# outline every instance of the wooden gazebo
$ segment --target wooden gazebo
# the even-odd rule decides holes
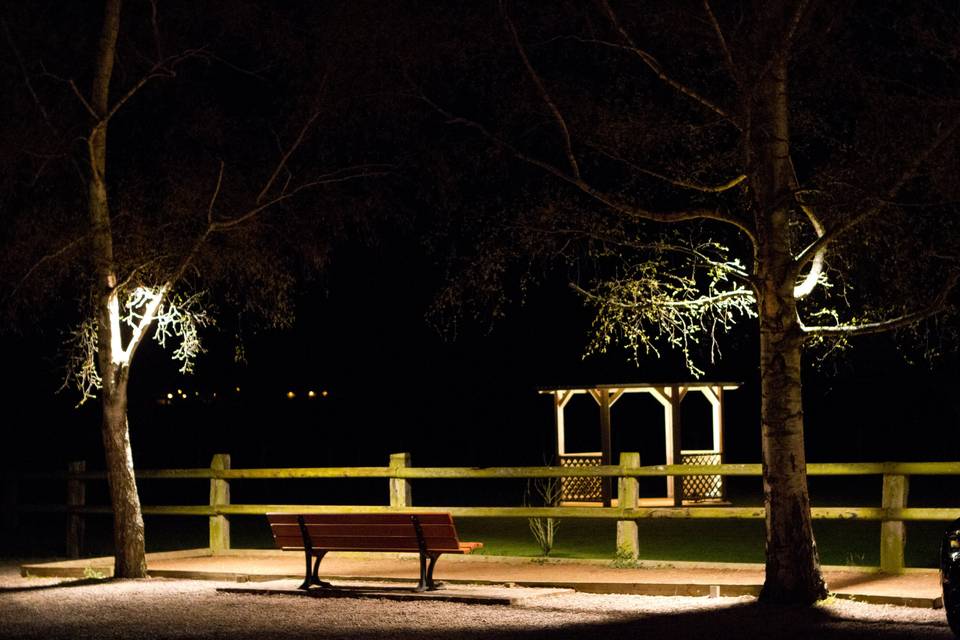
[[[723,382],[688,382],[684,383],[638,383],[540,389],[540,393],[553,395],[556,424],[556,454],[560,466],[577,467],[614,464],[611,433],[611,408],[625,393],[648,393],[663,406],[666,464],[713,465],[723,463],[723,436],[724,392],[739,388],[739,383]],[[565,409],[570,400],[578,394],[588,394],[599,404],[601,452],[570,452],[566,450]],[[692,391],[702,393],[712,406],[712,448],[700,450],[681,450],[682,424],[680,406],[686,394]],[[719,476],[686,476],[678,486],[674,477],[667,477],[666,497],[641,499],[644,503],[680,505],[686,503],[723,501],[725,495],[723,478]],[[566,503],[591,503],[609,506],[612,498],[611,481],[599,478],[571,477],[562,479],[562,500]]]

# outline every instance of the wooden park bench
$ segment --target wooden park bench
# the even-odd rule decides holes
[[[312,585],[330,587],[329,583],[321,581],[318,576],[319,564],[328,551],[403,552],[419,552],[420,576],[416,591],[434,590],[441,586],[433,581],[433,571],[439,556],[446,553],[465,554],[483,546],[477,542],[460,542],[451,515],[447,513],[390,513],[308,514],[272,513],[267,515],[277,547],[283,550],[301,550],[305,552],[305,580],[299,588],[306,590]]]

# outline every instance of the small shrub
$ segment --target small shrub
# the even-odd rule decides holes
[[[624,547],[618,547],[611,565],[615,568],[637,568],[639,565],[639,560],[635,558],[631,549]]]
[[[106,575],[102,572],[92,567],[88,566],[83,569],[83,579],[90,579],[101,580],[105,579]]]
[[[530,507],[533,497],[542,506],[558,506],[562,496],[560,478],[537,478],[528,480],[524,498],[524,505]],[[529,528],[540,550],[543,557],[548,557],[554,547],[557,531],[560,525],[560,519],[549,517],[528,518]]]

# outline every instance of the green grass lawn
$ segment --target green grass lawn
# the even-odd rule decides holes
[[[638,525],[642,559],[676,561],[727,562],[764,562],[764,526],[761,520],[663,520],[639,520]],[[814,528],[822,563],[832,565],[879,565],[880,523],[841,521],[815,521]],[[542,555],[524,519],[499,519],[457,518],[461,539],[484,542],[483,554],[534,557]],[[551,557],[615,559],[615,522],[607,520],[568,519],[561,522]],[[937,567],[937,547],[946,524],[936,523],[909,523],[908,527],[907,564],[914,567]]]

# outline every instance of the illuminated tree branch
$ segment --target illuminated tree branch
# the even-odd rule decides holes
[[[794,287],[794,297],[799,299],[807,296],[814,291],[817,285],[822,283],[823,272],[825,261],[826,247],[822,247],[814,256],[809,270],[807,274],[801,282]],[[801,209],[806,215],[818,237],[822,237],[825,232],[824,226],[815,214],[811,207],[798,201]]]
[[[795,267],[798,271],[826,247],[845,234],[884,209],[884,202],[879,202],[867,207],[827,230],[798,254],[795,261]],[[884,201],[893,201],[906,183],[916,176],[920,168],[936,150],[949,140],[960,127],[960,115],[947,126],[943,128],[930,144],[920,151],[907,166],[903,172],[886,194]]]
[[[622,344],[638,358],[641,352],[659,356],[658,343],[664,343],[679,350],[683,355],[686,367],[697,378],[705,372],[696,365],[693,347],[708,340],[711,362],[720,355],[717,334],[731,329],[743,318],[756,317],[754,292],[741,286],[730,288],[726,283],[728,273],[722,269],[714,269],[699,277],[695,270],[686,276],[665,269],[666,265],[662,260],[653,259],[636,266],[627,277],[607,281],[590,291],[575,285],[570,285],[596,307],[593,338],[587,353],[605,352],[612,344]]]
[[[827,326],[801,326],[808,339],[821,338],[843,338],[884,333],[909,327],[949,310],[948,298],[960,278],[960,272],[954,272],[948,278],[944,286],[930,303],[923,308],[891,318],[881,320],[857,322]]]

